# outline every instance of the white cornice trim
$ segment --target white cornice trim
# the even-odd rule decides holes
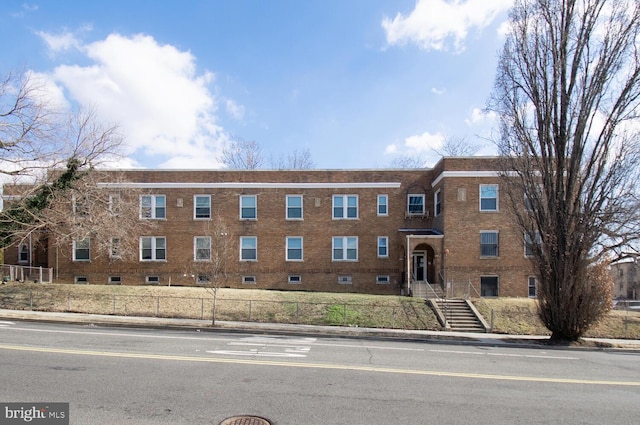
[[[292,182],[213,182],[209,183],[187,182],[182,183],[174,182],[140,183],[142,182],[115,182],[113,183],[98,183],[99,187],[115,189],[125,189],[129,188],[144,189],[395,189],[401,186],[401,182],[348,182],[344,183],[324,182],[304,182],[300,183]]]
[[[440,183],[444,178],[454,177],[463,178],[479,178],[488,177],[492,178],[499,177],[502,173],[498,171],[444,171],[431,183],[432,187],[434,187]]]

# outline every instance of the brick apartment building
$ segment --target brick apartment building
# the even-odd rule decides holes
[[[466,288],[472,295],[518,297],[535,296],[536,284],[523,238],[511,223],[506,201],[501,199],[497,158],[444,158],[432,169],[408,170],[274,170],[242,171],[216,170],[118,170],[119,182],[104,185],[104,190],[122,194],[135,190],[139,209],[139,220],[154,220],[153,233],[143,231],[132,235],[139,250],[133,260],[119,259],[116,254],[100,255],[92,250],[92,240],[75,241],[66,248],[49,245],[35,251],[27,242],[5,249],[5,263],[49,267],[55,267],[57,281],[96,284],[118,284],[201,285],[211,283],[210,265],[218,245],[216,238],[224,237],[229,246],[224,279],[219,286],[387,294],[408,294],[425,287],[426,282],[448,288]],[[225,225],[224,235],[211,234],[211,222],[220,219]]]

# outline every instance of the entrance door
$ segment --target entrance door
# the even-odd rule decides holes
[[[413,266],[412,275],[414,281],[426,281],[426,252],[420,251],[412,253],[412,262]]]

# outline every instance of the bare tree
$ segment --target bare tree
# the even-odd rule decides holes
[[[229,259],[232,238],[225,220],[219,213],[212,217],[211,221],[206,223],[206,229],[205,233],[200,241],[201,245],[196,247],[196,258],[193,265],[193,272],[197,274],[199,281],[204,284],[207,291],[211,294],[213,299],[212,310],[212,325],[215,325],[217,313],[217,307],[218,291],[220,287],[227,279],[227,266]]]
[[[474,156],[480,149],[482,146],[468,142],[466,138],[460,137],[446,137],[441,148],[433,148],[432,150],[439,155],[445,157],[453,157]]]
[[[405,169],[412,169],[425,168],[426,160],[422,155],[405,155],[393,159],[390,164],[390,168]]]
[[[235,136],[222,150],[222,162],[231,169],[246,170],[250,170],[259,169],[262,165],[264,161],[262,152],[262,148],[258,142],[245,140]]]
[[[273,169],[286,170],[284,169],[296,170],[313,169],[315,165],[312,159],[310,150],[308,149],[299,150],[295,149],[286,156],[281,155],[277,161],[272,159],[271,163]]]
[[[599,268],[610,252],[622,256],[634,246],[640,236],[637,184],[640,161],[638,114],[640,94],[640,51],[637,44],[640,33],[640,2],[636,0],[516,0],[511,16],[511,30],[500,57],[492,106],[500,115],[501,135],[499,143],[504,160],[503,186],[507,192],[514,218],[528,244],[539,279],[539,316],[552,334],[552,339],[577,340],[604,315],[611,304],[610,291],[602,290],[607,284]]]

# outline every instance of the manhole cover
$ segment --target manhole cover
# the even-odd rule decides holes
[[[219,425],[272,425],[272,423],[268,420],[260,417],[247,415],[240,416],[236,416],[228,418],[222,421]]]

